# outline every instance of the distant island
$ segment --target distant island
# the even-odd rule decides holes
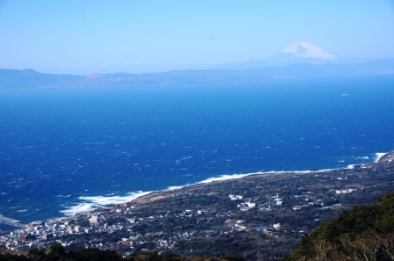
[[[203,70],[184,70],[154,73],[144,73],[140,74],[120,73],[109,74],[95,73],[86,76],[55,74],[45,74],[37,72],[31,69],[23,70],[0,69],[0,89],[64,89],[87,88],[112,88],[121,87],[123,88],[141,86],[162,86],[200,84],[223,84],[262,83],[269,81],[280,79],[304,79],[342,77],[394,75],[394,58],[360,63],[306,63],[310,60],[284,65],[279,65],[249,64],[243,68],[239,66],[232,67],[219,69]]]
[[[209,256],[218,258],[229,255],[242,255],[246,260],[276,259],[290,254],[300,242],[303,237],[318,227],[356,205],[372,204],[387,192],[394,191],[394,151],[384,155],[375,163],[354,166],[346,169],[294,172],[282,172],[266,173],[239,178],[189,186],[179,189],[155,192],[120,205],[110,206],[82,215],[36,222],[27,225],[17,224],[20,228],[11,232],[4,232],[0,244],[11,251],[27,251],[32,248],[47,248],[54,244],[60,244],[67,249],[90,248],[98,248],[104,250],[115,250],[126,256],[139,252],[156,252],[160,254],[174,254],[186,256]]]

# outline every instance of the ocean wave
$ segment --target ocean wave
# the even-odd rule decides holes
[[[359,157],[355,157],[355,159],[360,160],[369,160],[370,159],[369,156],[357,156]]]
[[[263,173],[265,172],[252,172],[254,173],[240,174],[230,174],[222,175],[214,177],[209,178],[202,181],[195,183],[198,184],[204,184],[218,181],[222,181],[234,179],[237,179],[252,175],[264,174]]]
[[[180,189],[186,186],[190,186],[188,185],[185,185],[181,186],[172,186],[166,187],[168,188],[164,191],[168,191]]]
[[[379,161],[381,157],[382,158],[385,154],[386,156],[387,152],[383,153],[375,153],[374,163],[375,161],[375,163]]]
[[[79,199],[84,201],[93,203],[99,206],[111,205],[116,204],[120,204],[126,202],[131,201],[147,194],[152,193],[152,191],[145,191],[147,192],[141,191],[129,193],[125,196],[83,196],[79,197]]]
[[[82,196],[78,199],[84,202],[76,205],[71,206],[64,210],[59,211],[67,216],[69,216],[77,214],[81,214],[89,212],[101,207],[109,205],[113,205],[131,201],[147,194],[152,193],[152,191],[146,191],[148,192],[141,191],[129,193],[125,196]]]
[[[355,164],[350,164],[344,169],[354,169],[355,168]]]
[[[62,210],[60,212],[67,216],[71,216],[73,215],[87,213],[94,210],[100,207],[93,203],[81,203],[74,206],[69,207],[68,209]]]

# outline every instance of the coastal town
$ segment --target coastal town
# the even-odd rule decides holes
[[[387,153],[376,163],[361,165],[346,169],[300,172],[269,173],[241,178],[195,185],[175,190],[156,192],[141,197],[135,200],[118,205],[104,207],[82,215],[39,221],[24,225],[14,220],[1,216],[0,222],[16,225],[15,230],[0,233],[0,248],[4,251],[27,251],[32,248],[46,249],[55,244],[60,244],[67,249],[88,248],[96,248],[104,250],[114,250],[126,256],[139,252],[173,253],[188,256],[211,256],[218,257],[231,254],[241,255],[249,260],[261,258],[273,259],[282,257],[292,252],[303,237],[317,227],[356,205],[374,203],[384,194],[394,189],[394,153]]]

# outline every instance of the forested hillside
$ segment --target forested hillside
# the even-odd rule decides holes
[[[347,211],[337,218],[323,225],[304,238],[295,252],[284,260],[394,260],[394,191],[385,195],[378,203],[368,206],[357,206],[351,211]]]

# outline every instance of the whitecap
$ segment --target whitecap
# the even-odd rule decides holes
[[[63,210],[59,211],[67,216],[70,216],[78,214],[87,213],[94,210],[98,208],[98,206],[92,203],[82,203],[77,205],[69,207],[68,209]]]
[[[361,157],[356,157],[356,159],[369,160],[370,159],[369,156],[359,156]]]
[[[262,171],[249,173],[241,174],[228,174],[215,177],[212,177],[196,183],[197,184],[204,184],[218,181],[222,181],[234,179],[238,179],[249,176],[253,175],[272,174],[280,174],[289,173],[304,174],[314,172],[327,172],[332,171],[337,169],[320,169],[318,170],[301,170],[283,171],[285,170],[279,171]]]
[[[144,191],[140,191],[136,192],[130,193],[125,196],[82,196],[78,199],[88,202],[101,206],[119,204],[130,201],[134,200],[142,196],[143,196],[153,192],[149,191],[145,192]]]
[[[186,186],[187,186],[189,185],[185,185],[183,186],[171,186],[167,187],[166,191],[175,190],[180,189]]]
[[[140,191],[138,192],[130,193],[125,196],[82,196],[78,198],[83,202],[76,205],[71,206],[64,210],[59,211],[67,216],[86,213],[102,207],[108,205],[113,205],[131,201],[145,195],[152,193],[151,191],[147,192]]]
[[[261,172],[254,172],[256,173],[240,174],[228,174],[215,177],[212,177],[199,182],[196,184],[204,184],[213,182],[218,181],[222,181],[226,180],[237,179],[252,175],[261,174],[263,173]]]
[[[383,153],[375,153],[375,157],[374,161],[375,163],[379,161],[383,156],[387,154],[387,152]]]

